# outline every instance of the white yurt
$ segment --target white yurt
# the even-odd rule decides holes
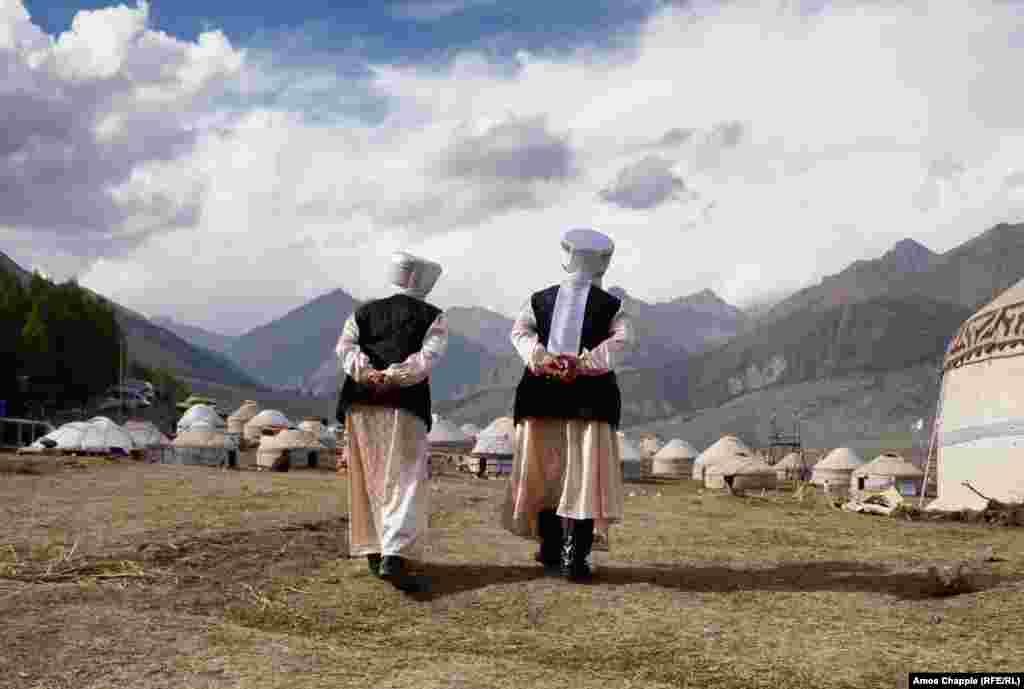
[[[180,433],[190,430],[196,423],[203,423],[208,424],[216,428],[223,427],[226,425],[213,406],[201,404],[197,404],[190,407],[179,420],[177,424],[177,432]]]
[[[246,442],[255,444],[261,442],[261,435],[264,428],[275,428],[283,430],[292,427],[290,420],[283,413],[271,409],[267,409],[260,412],[251,418],[243,427],[243,437]]]
[[[623,472],[623,479],[626,481],[633,481],[643,479],[642,464],[643,455],[638,445],[634,443],[623,433],[619,431],[618,435],[620,444],[620,458],[622,462]]]
[[[473,437],[465,433],[451,421],[434,413],[432,420],[432,427],[427,437],[432,451],[443,452],[470,452],[475,445],[475,441]]]
[[[90,420],[81,440],[81,449],[87,452],[128,454],[135,446],[131,436],[126,430],[106,417],[95,417]]]
[[[747,456],[753,456],[752,450],[735,435],[725,435],[702,452],[693,463],[692,475],[693,480],[704,482],[706,469],[716,462],[733,458],[739,453],[743,453]]]
[[[883,454],[853,471],[850,486],[850,490],[877,491],[895,487],[902,496],[919,496],[924,476],[923,471],[894,452]]]
[[[241,436],[246,423],[259,413],[259,405],[257,401],[251,400],[245,400],[232,414],[228,416],[227,423],[227,432],[236,435]]]
[[[485,473],[500,474],[511,473],[515,436],[514,421],[512,417],[500,417],[493,422],[480,432],[472,449],[472,459],[469,466],[470,470],[481,475]]]
[[[746,491],[766,489],[774,489],[778,483],[775,469],[758,457],[743,451],[736,451],[733,456],[713,462],[705,471],[705,487],[713,489],[724,489],[730,486],[733,492],[742,493]]]
[[[986,497],[1008,503],[1024,502],[1024,350],[1024,336],[1021,326],[1024,309],[1024,280],[1021,280],[983,307],[960,327],[950,343],[943,364],[943,375],[939,404],[939,432],[936,442],[937,459],[931,470],[936,471],[938,497],[927,508],[939,510],[984,509],[986,501],[967,487],[965,482]]]
[[[319,466],[321,456],[326,449],[319,441],[316,435],[302,429],[285,429],[273,435],[261,435],[257,456],[257,468],[262,469],[281,470],[286,471],[291,468],[315,467]]]
[[[125,423],[123,428],[131,437],[135,445],[135,451],[141,452],[147,461],[155,463],[161,462],[164,454],[172,451],[171,440],[166,436],[151,422],[142,420],[130,420]]]
[[[32,443],[30,447],[34,449],[45,449],[45,444],[41,441],[48,440],[56,443],[55,449],[70,451],[78,451],[82,449],[82,441],[86,432],[90,426],[89,422],[72,422],[63,425],[46,435]]]
[[[792,480],[799,480],[801,477],[806,466],[805,462],[800,453],[794,452],[790,452],[778,462],[772,466],[779,481]]]
[[[697,451],[688,443],[678,438],[674,438],[657,451],[653,456],[651,471],[652,475],[657,477],[683,479],[691,477],[693,470],[693,464],[698,455]]]
[[[864,465],[865,461],[851,449],[846,447],[840,447],[834,449],[823,459],[814,466],[811,479],[812,484],[826,488],[827,492],[843,495],[848,492],[853,472]]]
[[[163,461],[169,463],[212,466],[237,466],[238,445],[232,437],[208,424],[196,424],[190,429],[179,434],[172,443],[173,451]]]

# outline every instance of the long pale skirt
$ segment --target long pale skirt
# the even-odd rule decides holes
[[[607,422],[576,419],[526,418],[516,427],[512,474],[508,484],[503,514],[503,527],[526,539],[539,540],[538,515],[540,511],[553,509],[563,518],[595,520],[594,550],[608,550],[609,542],[608,527],[622,520],[624,500],[620,450],[617,435]]]
[[[349,484],[349,552],[352,557],[377,554],[417,558],[421,553],[429,516],[427,475],[429,451],[426,424],[418,417],[404,410],[384,406],[354,405],[346,415],[347,453]]]

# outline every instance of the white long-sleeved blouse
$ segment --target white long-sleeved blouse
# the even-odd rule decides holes
[[[441,312],[429,327],[420,350],[412,354],[401,363],[389,365],[385,372],[390,382],[402,387],[407,387],[420,382],[429,377],[431,371],[447,350],[448,338],[448,326],[445,314]],[[345,322],[335,350],[343,372],[359,383],[366,383],[368,374],[374,370],[367,355],[359,347],[359,329],[353,313]]]
[[[621,364],[624,357],[635,344],[635,331],[630,317],[622,304],[612,321],[607,338],[592,350],[583,350],[579,358],[579,375],[599,375],[616,370]],[[513,345],[526,365],[536,372],[545,356],[552,353],[539,340],[536,319],[531,302],[527,299],[513,325],[510,337]],[[586,304],[586,292],[573,298],[562,300],[561,293],[556,301],[556,313],[552,316],[553,331],[556,323],[560,324],[559,340],[579,343],[579,332],[582,328],[583,314]],[[574,286],[563,283],[559,292]],[[560,307],[571,312],[557,313]]]

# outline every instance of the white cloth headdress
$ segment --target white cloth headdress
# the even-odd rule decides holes
[[[600,286],[604,275],[608,268],[614,251],[614,243],[608,236],[591,229],[572,229],[563,236],[561,244],[564,254],[563,268],[576,280],[582,283],[593,284]]]
[[[389,277],[391,284],[399,288],[400,293],[419,299],[424,299],[434,287],[442,272],[442,267],[439,263],[415,256],[402,250],[393,253],[389,267],[390,272]]]

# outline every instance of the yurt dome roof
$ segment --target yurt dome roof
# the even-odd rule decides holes
[[[744,453],[749,456],[753,455],[752,450],[741,440],[737,437],[732,435],[725,435],[709,447],[696,458],[695,463],[708,467],[719,461],[725,460],[735,456],[739,453]]]
[[[472,450],[472,455],[490,455],[511,456],[514,451],[513,447],[514,439],[514,421],[512,417],[500,417],[492,422],[488,427],[481,431]]]
[[[321,450],[325,447],[320,443],[317,437],[305,430],[293,429],[285,429],[274,435],[262,437],[260,441],[260,448],[273,450],[300,449]]]
[[[697,451],[687,442],[679,438],[675,438],[670,441],[654,454],[654,459],[692,459],[698,456]]]
[[[248,421],[259,413],[259,407],[258,402],[251,400],[246,400],[229,416],[229,420],[243,423]]]
[[[292,425],[289,419],[282,412],[271,409],[266,409],[261,411],[250,419],[245,426],[259,427],[266,426],[281,426],[288,427]]]
[[[879,476],[890,476],[898,478],[923,478],[924,472],[895,453],[884,453],[872,461],[860,467],[853,472],[854,476],[874,475]]]
[[[212,406],[199,404],[190,407],[183,415],[178,422],[177,427],[184,430],[199,422],[205,422],[217,426],[223,423],[218,413]]]
[[[853,470],[865,465],[865,461],[849,448],[843,447],[833,449],[820,463],[818,463],[814,468],[834,471]]]
[[[431,429],[427,436],[430,444],[434,446],[472,446],[474,442],[473,438],[466,434],[451,421],[445,418],[435,414],[433,417],[433,421]]]

